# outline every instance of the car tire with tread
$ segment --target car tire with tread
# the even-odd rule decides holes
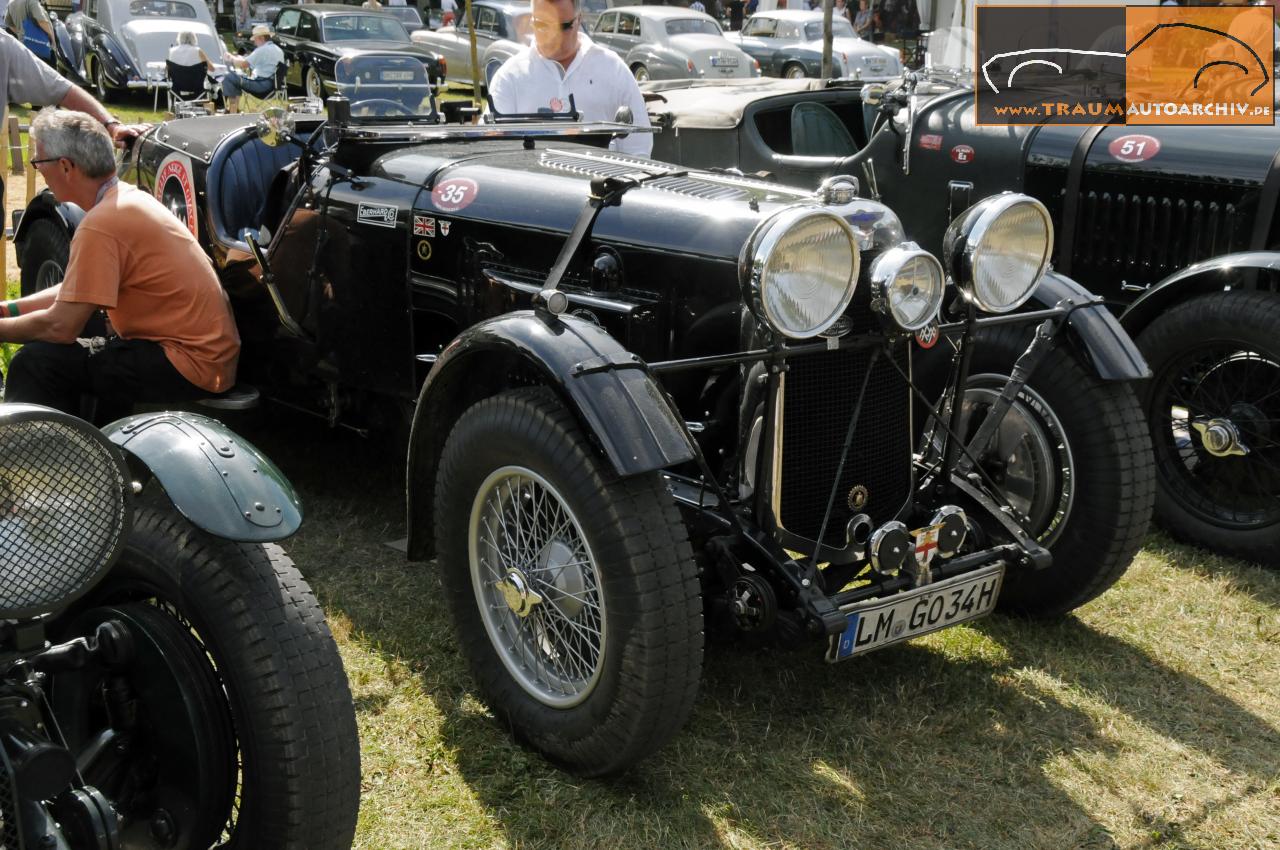
[[[571,413],[545,387],[506,391],[477,403],[459,417],[443,449],[435,490],[437,551],[443,582],[461,646],[484,698],[504,725],[552,759],[583,775],[605,775],[620,772],[660,747],[685,723],[699,686],[703,650],[702,613],[698,581],[686,529],[658,472],[620,479],[594,451]],[[550,570],[528,569],[527,584],[542,594],[548,607],[519,621],[497,604],[498,613],[482,613],[481,602],[496,584],[479,579],[485,573],[474,538],[478,518],[492,503],[489,481],[510,468],[538,477],[572,522],[557,522],[556,535],[578,533],[586,566],[601,625],[593,677],[573,704],[557,704],[535,692],[530,682],[548,662],[541,653],[513,675],[513,647],[539,646],[544,640],[519,642],[521,629],[551,635],[563,599],[546,579]],[[489,631],[504,617],[514,637],[500,648]],[[528,494],[521,484],[506,506],[525,504]],[[557,537],[547,534],[547,542],[528,547],[550,552]],[[500,526],[504,540],[521,540],[511,536],[503,513]]]
[[[1274,567],[1280,564],[1280,477],[1280,396],[1274,395],[1280,376],[1280,294],[1255,291],[1224,291],[1197,296],[1167,309],[1138,335],[1137,342],[1154,375],[1140,390],[1155,445],[1157,470],[1156,519],[1173,537],[1220,552]],[[1184,427],[1180,449],[1170,413],[1179,402],[1167,393],[1186,393],[1188,402],[1204,401],[1209,405],[1200,409],[1201,416],[1230,418],[1243,429],[1242,441],[1251,453],[1240,457],[1214,458],[1203,449],[1203,438]],[[1246,476],[1243,483],[1239,479],[1224,498],[1241,500],[1244,482],[1262,491],[1261,500],[1271,508],[1248,521],[1230,522],[1225,516],[1240,508],[1222,503],[1209,488],[1196,489],[1194,485],[1220,475],[1225,482],[1231,474]],[[1216,347],[1224,364],[1244,353],[1259,359],[1237,365],[1238,373],[1221,377],[1227,397],[1221,405],[1209,386],[1212,376],[1202,371],[1205,360],[1196,363],[1195,351],[1206,350],[1211,360]],[[1208,476],[1201,478],[1189,466],[1203,464]],[[1263,484],[1248,481],[1249,466]],[[1195,412],[1179,415],[1184,424]],[[1199,379],[1186,373],[1194,367]]]
[[[30,222],[23,235],[21,275],[21,293],[24,297],[51,286],[61,281],[69,258],[70,237],[61,221],[50,218],[44,218]]]
[[[1097,597],[1121,577],[1141,545],[1149,526],[1154,500],[1154,464],[1149,436],[1134,388],[1129,383],[1103,381],[1064,344],[1057,345],[1039,364],[1026,386],[1035,395],[1021,394],[1014,406],[1032,422],[1053,422],[1060,426],[1063,445],[1054,446],[1055,459],[1069,458],[1073,497],[1059,520],[1047,527],[1032,529],[1052,552],[1053,564],[1047,569],[1011,568],[1006,574],[999,604],[1003,610],[1031,617],[1054,619]],[[1008,327],[978,334],[970,375],[986,373],[1007,379],[1009,367],[1026,349],[1029,336],[1024,328]],[[1038,410],[1042,402],[1049,410]]]
[[[143,603],[152,616],[171,620],[178,633],[189,638],[188,656],[205,660],[205,670],[223,685],[213,691],[225,697],[239,750],[242,788],[236,789],[240,808],[224,848],[299,850],[344,850],[352,844],[359,805],[360,783],[359,743],[351,694],[338,650],[315,597],[289,557],[275,544],[240,543],[210,536],[169,510],[139,508],[120,560],[100,586],[76,610],[92,612],[94,606],[114,606],[120,611]]]
[[[306,69],[304,82],[306,95],[310,97],[323,99],[324,95],[323,83],[318,73],[313,66]]]
[[[648,82],[651,78],[650,72],[644,64],[638,63],[632,67],[633,76],[638,83]]]
[[[807,74],[802,64],[796,63],[789,63],[783,69],[781,77],[792,79],[806,78]]]
[[[111,102],[114,98],[115,92],[107,82],[103,65],[101,61],[94,61],[92,64],[92,78],[96,95],[100,101],[104,103]]]

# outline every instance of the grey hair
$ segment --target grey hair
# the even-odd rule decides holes
[[[178,43],[181,44],[195,46],[197,42],[195,34],[193,31],[184,31],[179,34],[178,39]]]
[[[581,6],[582,0],[571,0],[571,4],[575,13],[579,13],[581,10]],[[559,2],[559,0],[549,0],[549,2]]]
[[[47,106],[39,112],[31,124],[30,134],[40,148],[42,155],[47,158],[65,158],[71,160],[87,177],[96,178],[107,176],[116,170],[114,146],[110,136],[102,125],[84,113]]]

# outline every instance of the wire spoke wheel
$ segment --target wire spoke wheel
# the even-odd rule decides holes
[[[599,678],[605,647],[606,612],[595,561],[579,522],[555,488],[542,477],[523,467],[504,467],[493,472],[481,486],[472,507],[469,546],[473,584],[485,627],[504,664],[519,684],[534,698],[555,708],[577,705],[589,694]]]
[[[1264,527],[1280,521],[1280,362],[1266,352],[1238,348],[1230,343],[1208,343],[1189,349],[1162,368],[1151,383],[1152,431],[1157,458],[1167,487],[1185,505],[1205,519],[1224,526],[1244,529]]]
[[[698,580],[686,529],[660,475],[651,473],[620,478],[593,449],[572,414],[549,389],[532,387],[507,390],[476,402],[458,417],[442,450],[434,482],[435,541],[442,582],[462,650],[482,696],[504,727],[563,766],[588,776],[618,773],[654,752],[679,729],[691,709],[701,675],[702,622]]]
[[[1074,462],[1064,426],[1054,410],[1031,387],[1024,387],[1004,417],[988,445],[979,448],[977,456],[984,471],[999,488],[1010,506],[1018,512],[1042,545],[1051,546],[1067,523],[1075,497]],[[991,373],[972,376],[963,403],[964,433],[971,435],[986,417],[1008,377]]]

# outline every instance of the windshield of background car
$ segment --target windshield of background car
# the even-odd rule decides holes
[[[419,29],[423,27],[422,19],[417,9],[412,7],[405,6],[399,7],[394,7],[388,6],[383,9],[384,13],[388,14],[396,18],[405,26],[410,29]]]
[[[429,76],[422,58],[408,54],[363,52],[337,60],[334,69],[334,81],[340,93],[350,100],[352,117],[394,120],[412,116],[427,116],[431,111]]]
[[[853,38],[857,37],[851,25],[847,20],[839,19],[832,19],[832,33],[834,38]],[[815,21],[805,24],[804,35],[806,41],[814,41],[823,39],[823,23]]]
[[[131,17],[138,18],[154,17],[161,18],[175,18],[196,19],[197,15],[194,7],[187,3],[176,0],[132,0],[129,5],[129,13]]]
[[[383,15],[335,15],[323,18],[323,34],[325,42],[333,42],[353,40],[380,40],[406,42],[410,41],[407,31],[399,21]]]
[[[699,34],[722,35],[720,28],[713,20],[689,18],[668,20],[665,25],[667,34],[671,36],[690,34]]]

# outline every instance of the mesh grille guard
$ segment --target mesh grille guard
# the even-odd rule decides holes
[[[125,493],[130,477],[117,449],[98,431],[83,420],[35,405],[7,404],[0,408],[0,619],[25,619],[60,609],[90,589],[110,569],[119,553],[128,526]]]

